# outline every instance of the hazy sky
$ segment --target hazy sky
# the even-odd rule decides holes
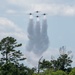
[[[22,50],[25,55],[28,59],[25,62],[27,65],[29,63],[26,63],[26,62],[30,61],[32,64],[30,65],[36,64],[36,63],[41,56],[40,57],[35,55],[33,52],[29,52],[25,50],[25,46],[28,40],[27,35],[27,30],[29,19],[29,15],[28,15],[31,11],[34,15],[34,20],[35,18],[35,11],[37,10],[41,12],[39,13],[41,17],[40,18],[42,19],[42,16],[41,14],[45,12],[46,13],[47,13],[48,32],[49,39],[50,41],[50,45],[48,50],[42,54],[46,59],[50,59],[51,54],[52,55],[56,56],[55,57],[59,55],[59,48],[62,46],[66,46],[66,49],[67,51],[70,50],[72,51],[73,57],[74,62],[72,63],[75,63],[75,54],[74,56],[75,50],[75,23],[74,19],[75,21],[75,0],[0,0],[0,35],[1,35],[0,39],[2,39],[4,37],[8,36],[12,36],[16,38],[19,42],[23,43],[23,47]],[[34,21],[36,21],[35,19]],[[41,23],[42,21],[41,19]]]

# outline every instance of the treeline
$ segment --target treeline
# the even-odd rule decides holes
[[[68,53],[64,52],[64,48],[65,50],[64,46],[60,48],[60,53],[58,58],[57,59],[53,59],[55,58],[53,57],[52,56],[50,61],[45,59],[44,59],[41,61],[39,61],[38,66],[38,70],[35,68],[31,68],[33,69],[29,68],[22,63],[21,65],[19,62],[20,61],[22,61],[28,59],[22,56],[24,56],[20,50],[17,50],[19,46],[20,47],[22,46],[21,42],[20,44],[18,44],[16,39],[12,37],[5,37],[7,38],[3,38],[0,42],[0,75],[75,75],[75,68],[72,68],[71,66],[72,60],[72,56],[70,56],[68,55],[72,52],[69,51]]]

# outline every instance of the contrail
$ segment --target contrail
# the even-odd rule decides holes
[[[49,39],[47,33],[47,23],[46,14],[43,14],[44,16],[42,25],[41,34],[42,46],[42,52],[46,50],[47,50],[47,49],[49,45]]]
[[[35,30],[35,42],[34,49],[35,47],[34,52],[38,54],[39,54],[41,50],[41,44],[40,46],[41,42],[41,33],[40,20],[38,15],[37,18],[35,27],[34,32]]]
[[[28,51],[32,51],[33,50],[34,42],[34,25],[32,13],[30,13],[29,24],[28,29],[27,29],[29,41],[28,42],[27,49]]]
[[[27,33],[28,31],[28,36],[29,40],[27,46],[27,50],[29,51],[33,51],[35,54],[40,55],[47,50],[47,49],[49,45],[49,39],[47,33],[47,23],[46,14],[43,14],[44,16],[42,25],[40,25],[40,20],[38,15],[37,18],[36,23],[34,26],[32,14],[30,14],[30,19],[28,28]]]

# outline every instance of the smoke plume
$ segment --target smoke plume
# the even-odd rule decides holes
[[[43,22],[41,26],[40,24],[40,20],[38,15],[37,18],[36,23],[34,26],[33,19],[34,18],[30,18],[28,29],[28,36],[29,40],[27,46],[27,50],[29,51],[33,51],[35,54],[40,55],[45,51],[47,50],[49,43],[49,41],[47,33],[47,22],[46,15],[44,15]],[[32,16],[31,14],[30,16]]]
[[[29,40],[27,45],[27,49],[28,51],[32,51],[34,47],[34,28],[33,17],[31,13],[30,17],[29,24],[27,32],[28,32],[28,36]]]
[[[41,52],[42,50],[42,52],[46,50],[47,50],[47,49],[49,45],[49,41],[47,33],[47,20],[45,14],[44,16],[42,26],[41,33],[41,37],[42,45],[41,43],[42,47]]]

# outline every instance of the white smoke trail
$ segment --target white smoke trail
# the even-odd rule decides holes
[[[39,54],[41,50],[40,51],[41,47],[41,44],[40,46],[41,42],[41,30],[39,17],[37,15],[37,19],[35,27],[35,39],[34,52],[37,54]]]
[[[28,30],[28,34],[29,42],[28,40],[27,50],[29,51],[33,51],[35,54],[40,55],[45,51],[47,50],[49,43],[49,41],[47,33],[47,22],[46,15],[44,15],[43,24],[42,22],[42,26],[41,28],[40,21],[40,20],[38,16],[37,17],[35,28],[33,23],[33,19],[34,18],[30,17],[30,20]],[[31,16],[33,15],[29,15]]]
[[[28,42],[27,49],[28,51],[32,51],[33,50],[34,42],[34,28],[33,17],[31,13],[30,15],[29,22],[28,31],[27,29],[29,41]]]
[[[47,50],[47,49],[49,45],[49,39],[47,33],[47,21],[45,13],[44,16],[42,25],[41,34],[42,46],[42,52],[46,50]]]

